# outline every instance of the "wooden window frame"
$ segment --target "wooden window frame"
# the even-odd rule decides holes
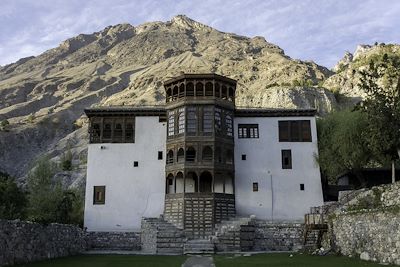
[[[281,120],[283,121],[278,121],[279,141],[280,142],[312,142],[312,137],[311,124],[310,120]]]
[[[93,189],[93,205],[104,205],[105,203],[106,186],[94,186]],[[99,199],[98,197],[98,193],[100,193],[102,194],[102,198]]]
[[[292,154],[290,149],[283,149],[285,150],[281,150],[282,162],[282,169],[292,169]],[[288,158],[288,162],[286,164],[286,158]]]
[[[259,191],[259,187],[258,182],[253,182],[253,188],[252,186],[253,191],[252,189],[253,192],[258,192]]]
[[[238,124],[238,137],[239,139],[256,138],[258,139],[259,137],[259,125],[257,124]]]

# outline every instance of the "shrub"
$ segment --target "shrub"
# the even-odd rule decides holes
[[[0,172],[0,219],[6,219],[10,220],[15,219],[24,219],[27,205],[27,200],[26,193],[21,189],[17,185],[15,181],[12,177],[7,174]]]

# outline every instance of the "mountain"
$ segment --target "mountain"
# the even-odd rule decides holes
[[[323,84],[330,88],[334,88],[334,83],[341,84],[343,78],[334,78],[337,74],[318,64],[293,59],[286,55],[282,49],[260,37],[251,38],[230,33],[222,32],[184,16],[179,15],[166,22],[150,22],[135,27],[129,24],[110,26],[101,31],[90,34],[80,34],[61,43],[58,47],[51,49],[36,57],[28,57],[0,68],[0,121],[8,120],[9,124],[0,130],[0,171],[5,171],[23,180],[33,161],[45,152],[57,161],[67,151],[72,151],[74,170],[60,173],[67,186],[79,186],[84,183],[86,164],[87,124],[82,110],[87,107],[102,105],[163,105],[165,98],[162,82],[181,73],[197,73],[214,72],[238,80],[236,102],[238,106],[257,107],[317,108],[321,115],[335,108],[337,104],[334,94],[330,90],[317,86]]]
[[[354,53],[346,52],[344,56],[336,65],[333,69],[336,73],[326,79],[323,83],[323,87],[327,88],[333,92],[340,94],[347,104],[353,104],[361,100],[366,95],[359,86],[360,80],[360,72],[366,69],[371,62],[377,62],[382,60],[383,56],[400,58],[400,45],[394,44],[375,43],[374,45],[358,45]]]

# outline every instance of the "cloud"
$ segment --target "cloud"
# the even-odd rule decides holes
[[[22,0],[2,0],[0,11],[0,66],[27,56],[37,55],[48,49],[55,47],[64,40],[82,33],[90,33],[101,30],[107,26],[126,22],[136,25],[150,21],[166,21],[178,14],[183,14],[220,30],[248,36],[263,36],[269,41],[280,46],[291,57],[306,60],[313,60],[320,64],[331,67],[340,59],[346,50],[353,51],[358,43],[391,42],[400,42],[398,32],[400,21],[397,16],[400,12],[400,1],[394,0],[357,0],[347,1],[325,0],[318,1],[306,0],[275,0],[271,1],[253,0],[244,1],[202,0],[191,1],[183,0],[152,0],[146,1],[116,0],[112,1],[104,0],[71,0],[67,1],[57,0],[38,0],[34,1]]]

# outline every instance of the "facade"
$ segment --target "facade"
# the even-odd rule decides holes
[[[216,224],[233,217],[255,215],[259,219],[279,221],[295,221],[302,220],[309,207],[323,204],[322,190],[319,169],[314,159],[318,152],[315,119],[315,110],[263,109],[241,109],[235,107],[236,81],[216,74],[185,74],[164,82],[166,93],[166,106],[147,108],[117,107],[93,108],[85,110],[90,122],[90,137],[85,209],[85,226],[90,231],[139,231],[142,217],[158,217],[163,213],[166,220],[185,231],[186,236],[193,238],[204,237],[212,234]]]

